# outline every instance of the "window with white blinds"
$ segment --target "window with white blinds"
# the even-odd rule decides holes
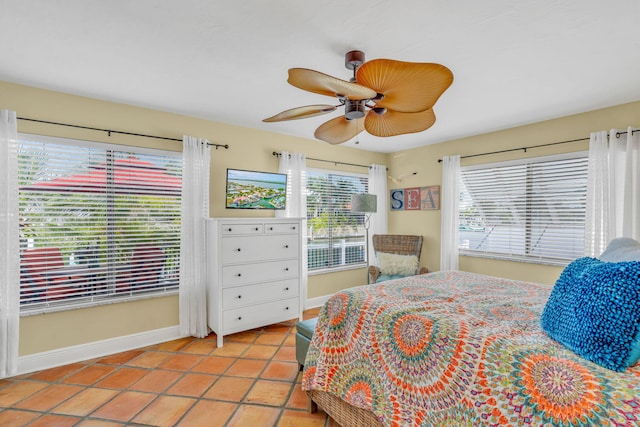
[[[459,216],[459,246],[461,254],[497,257],[506,259],[563,265],[576,258],[583,256],[588,155],[584,152],[560,156],[534,158],[521,161],[461,168]]]
[[[366,259],[365,255],[366,247],[365,243],[364,214],[351,212],[351,195],[355,193],[367,193],[368,185],[368,175],[318,170],[307,170],[307,181],[308,267],[310,271],[316,270],[342,268],[364,263]]]
[[[115,300],[177,291],[179,282],[179,264],[182,173],[181,153],[22,134],[19,143],[20,277],[21,313],[44,312],[98,304]]]

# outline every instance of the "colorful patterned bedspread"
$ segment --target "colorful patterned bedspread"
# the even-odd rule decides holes
[[[640,364],[622,373],[616,373],[585,360],[548,338],[539,325],[539,317],[551,290],[550,286],[460,272],[439,272],[350,289],[336,294],[322,308],[306,360],[302,389],[326,391],[355,406],[373,411],[385,426],[622,426],[640,426]]]

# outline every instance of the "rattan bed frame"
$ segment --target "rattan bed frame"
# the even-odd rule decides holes
[[[353,406],[333,395],[326,392],[312,390],[306,392],[309,399],[309,411],[316,412],[319,407],[325,412],[342,427],[383,427],[383,425],[372,412],[359,408]]]

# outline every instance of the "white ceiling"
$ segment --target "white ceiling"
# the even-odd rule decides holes
[[[311,68],[348,81],[352,72],[344,67],[344,53],[355,49],[364,51],[368,60],[376,58],[442,63],[454,72],[454,82],[435,105],[436,125],[421,133],[380,139],[365,133],[345,145],[367,150],[390,152],[640,100],[640,0],[325,0],[319,1],[285,0],[0,0],[0,80],[188,115],[226,123],[313,139],[314,129],[340,112],[314,118],[267,124],[260,120],[289,108],[312,104],[335,103],[331,98],[297,89],[286,82],[289,67]]]

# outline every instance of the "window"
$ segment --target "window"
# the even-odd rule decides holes
[[[365,262],[365,240],[364,215],[351,213],[350,208],[352,193],[366,193],[368,188],[368,176],[363,174],[351,174],[317,170],[307,170],[307,176],[308,267],[310,271],[323,269],[342,268],[356,264],[361,264]]]
[[[460,184],[459,233],[460,254],[498,257],[497,258],[562,265],[584,255],[584,240],[586,189],[588,157],[585,152],[568,155],[536,158],[519,161],[461,168]]]
[[[179,263],[182,172],[182,159],[179,153],[20,134],[20,143],[18,155],[20,228],[21,313],[44,312],[92,305],[115,300],[177,291],[179,282]]]

